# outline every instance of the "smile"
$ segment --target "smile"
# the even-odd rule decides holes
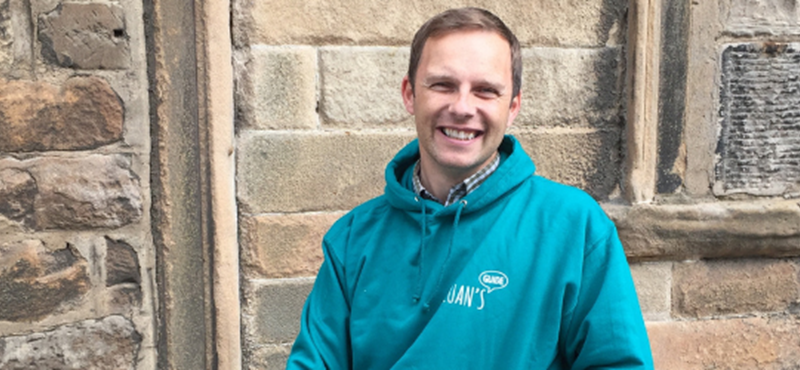
[[[449,128],[444,128],[440,130],[447,136],[447,137],[458,140],[466,141],[471,140],[478,136],[479,132],[475,131],[465,131]]]

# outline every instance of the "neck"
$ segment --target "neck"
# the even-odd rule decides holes
[[[477,172],[493,160],[497,154],[497,152],[487,160],[481,164],[472,168],[466,169],[441,168],[440,166],[435,166],[428,161],[423,157],[420,161],[420,181],[425,189],[438,199],[445,200],[452,188]]]

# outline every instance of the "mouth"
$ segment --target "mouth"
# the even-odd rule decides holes
[[[473,139],[481,135],[482,133],[481,131],[467,130],[461,130],[450,128],[440,128],[439,130],[447,137],[455,140],[464,141],[468,141]]]

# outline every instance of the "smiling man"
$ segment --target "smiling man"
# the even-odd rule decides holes
[[[323,239],[324,261],[302,314],[301,329],[289,358],[288,369],[590,369],[653,369],[649,345],[628,266],[614,226],[596,203],[584,192],[536,176],[534,164],[513,137],[504,134],[520,110],[521,61],[519,41],[500,19],[484,9],[465,8],[446,11],[427,21],[414,37],[407,76],[401,81],[405,109],[415,117],[418,139],[402,149],[387,167],[385,194],[354,209],[335,224]]]

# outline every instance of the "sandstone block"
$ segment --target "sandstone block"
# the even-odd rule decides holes
[[[315,276],[323,260],[321,245],[323,236],[334,222],[345,213],[339,213],[311,214],[263,215],[250,217],[244,216],[241,221],[242,265],[246,273],[257,275],[252,277],[279,278],[310,276]]]
[[[60,66],[81,69],[126,69],[130,63],[130,51],[128,38],[126,34],[123,9],[117,5],[94,3],[60,3],[56,9],[49,13],[40,16],[38,22],[38,36],[42,46],[42,56],[46,61]]]
[[[239,101],[246,127],[261,129],[309,129],[316,128],[318,123],[317,106],[317,55],[315,47],[293,46],[291,47],[252,47],[251,52],[251,59],[242,78]]]
[[[269,345],[254,349],[247,359],[247,369],[260,370],[264,369],[269,370],[284,370],[291,350],[291,345]]]
[[[250,0],[238,3],[234,20],[234,33],[238,43],[293,44],[343,44],[408,45],[417,29],[431,16],[454,6],[452,2],[441,0],[429,1],[417,0],[404,2],[364,3],[352,0],[312,1],[300,6],[289,0],[260,1]],[[579,7],[570,3],[547,1],[528,1],[516,0],[500,2],[485,0],[476,0],[461,4],[485,8],[495,13],[515,32],[524,45],[536,44],[570,46],[599,46],[624,40],[626,1],[617,0],[607,1],[593,0],[582,2]]]
[[[730,314],[742,314],[756,312],[772,312],[788,310],[793,303],[800,301],[800,284],[798,280],[798,267],[792,262],[773,260],[721,260],[715,261],[680,263],[676,264],[673,273],[673,313],[679,316],[690,317],[703,317]]]
[[[34,207],[34,201],[37,190],[36,184],[32,176],[28,172],[21,170],[12,168],[0,169],[0,214],[10,219],[21,223],[29,227],[33,227],[34,223],[33,213]]]
[[[327,211],[347,210],[382,193],[384,185],[384,174],[385,166],[401,147],[413,139],[415,133],[409,132],[357,133],[335,132],[322,134],[245,132],[239,136],[237,160],[238,197],[242,211],[248,213]]]
[[[665,263],[639,263],[630,265],[632,275],[635,284],[640,306],[645,320],[650,321],[668,320],[670,318],[671,302],[672,263],[667,262]]]
[[[44,369],[87,369],[110,370],[135,369],[142,337],[136,331],[132,322],[120,316],[110,316],[99,320],[89,320],[59,327],[51,331],[20,336],[12,336],[0,338],[0,368],[25,370]]]
[[[0,320],[13,321],[35,321],[53,313],[59,312],[63,305],[80,299],[90,288],[90,282],[87,273],[87,262],[78,251],[71,247],[49,252],[39,240],[28,240],[23,242],[9,243],[0,245]]]
[[[275,344],[292,342],[298,334],[302,309],[306,299],[313,285],[313,279],[293,279],[289,280],[271,280],[264,284],[255,285],[251,284],[244,290],[245,300],[243,309],[245,314],[245,330],[249,337],[247,341],[252,344]]]
[[[108,308],[108,312],[116,314],[130,315],[138,311],[137,309],[141,307],[142,299],[142,294],[140,286],[136,284],[124,283],[126,284],[115,285],[107,290],[106,303]]]
[[[138,257],[136,251],[128,244],[122,241],[106,238],[106,286],[109,286],[126,283],[140,284],[141,280],[140,275],[140,267]]]
[[[403,124],[413,128],[413,119],[404,109],[401,93],[401,83],[408,67],[409,52],[407,48],[398,48],[330,47],[320,49],[321,100],[320,105],[324,125],[351,127],[360,127],[370,125]]]
[[[755,0],[727,0],[719,2],[726,32],[737,36],[770,35],[800,35],[800,18],[798,18],[798,4],[793,1]]]
[[[624,58],[620,46],[594,49],[532,48],[523,50],[522,108],[515,122],[519,126],[617,126],[621,125],[622,77]]]
[[[37,229],[79,229],[103,227],[118,227],[140,220],[143,210],[142,197],[137,178],[131,171],[129,158],[122,155],[91,155],[81,158],[43,158],[34,160],[30,170],[36,180],[39,192],[35,201],[35,213]]]
[[[750,257],[761,256],[780,257],[800,255],[800,207],[795,199],[784,201],[720,202],[686,205],[637,205],[633,207],[606,207],[606,211],[615,222],[629,258],[640,259],[666,259],[679,260],[684,259]]]
[[[559,182],[578,187],[586,191],[597,199],[606,199],[617,186],[619,174],[619,163],[620,139],[618,132],[611,130],[587,131],[559,130],[555,131],[539,132],[513,131],[514,135],[518,138],[525,151],[530,155],[537,167],[537,174]]]
[[[0,133],[0,152],[92,149],[122,139],[124,110],[120,99],[105,80],[95,77],[74,77],[69,79],[60,87],[41,82],[21,81],[0,81]]]
[[[795,317],[778,317],[769,319],[761,318],[648,323],[647,327],[656,369],[702,370],[707,369],[745,369],[776,370],[800,368],[800,353],[797,349],[800,342],[800,324]]]

